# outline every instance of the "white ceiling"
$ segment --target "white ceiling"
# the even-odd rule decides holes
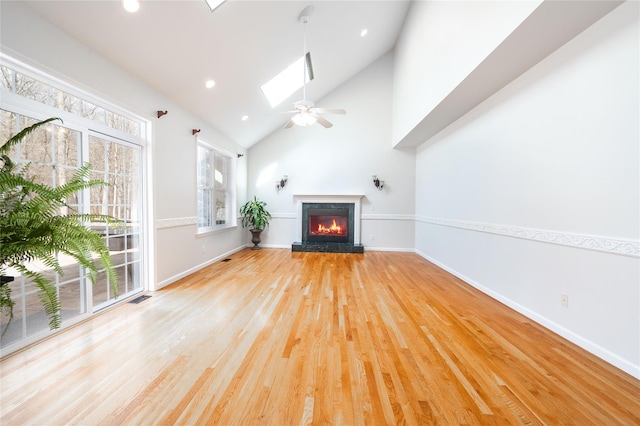
[[[124,10],[119,0],[97,1],[29,1],[28,4],[43,17],[126,71],[140,79],[179,105],[215,127],[241,146],[248,148],[287,122],[290,115],[272,115],[273,112],[290,110],[293,102],[302,98],[301,90],[273,110],[258,87],[303,54],[303,25],[298,20],[298,14],[308,5],[313,5],[314,9],[307,27],[307,49],[311,52],[315,79],[307,85],[307,97],[321,107],[340,108],[340,105],[321,105],[320,99],[395,46],[411,1],[397,0],[310,1],[230,0],[211,13],[204,0],[141,1],[140,10],[132,15]],[[204,88],[207,78],[217,81],[213,89]],[[368,28],[368,34],[362,39],[360,31]],[[240,121],[243,114],[249,115],[248,121]],[[167,109],[164,105],[158,105],[158,110]]]

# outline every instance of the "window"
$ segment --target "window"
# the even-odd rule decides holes
[[[197,156],[197,186],[198,216],[198,232],[201,233],[236,226],[235,205],[236,201],[235,190],[235,158],[230,154],[214,148],[202,141],[198,141]]]
[[[47,77],[34,70],[30,70],[24,65],[14,64],[8,65],[0,65],[0,90],[10,93],[14,93],[24,98],[59,109],[88,119],[133,136],[140,137],[145,137],[145,123],[123,111],[116,112],[116,107],[108,104],[102,100],[94,100],[102,105],[108,105],[105,109],[88,100],[89,96],[77,96],[57,87],[54,82],[50,84]],[[0,56],[5,62],[15,62],[8,57]]]
[[[314,78],[312,69],[310,51],[305,54],[266,83],[261,86],[262,91],[272,108],[278,105]],[[304,79],[300,77],[304,75]]]

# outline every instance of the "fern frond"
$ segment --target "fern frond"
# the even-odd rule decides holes
[[[21,265],[16,268],[24,275],[31,278],[39,290],[38,296],[43,306],[45,312],[49,319],[49,325],[50,329],[55,329],[60,327],[61,321],[61,305],[56,286],[39,273],[32,271]]]
[[[30,126],[25,128],[8,140],[4,145],[0,146],[0,154],[6,153],[12,146],[22,141],[23,139],[36,130],[41,126],[50,122],[58,120],[63,123],[62,118],[53,117],[36,123]]]
[[[14,317],[13,310],[15,303],[11,297],[11,289],[8,283],[4,285],[0,286],[0,315],[7,317],[7,321],[5,326],[0,334],[0,339],[4,336],[10,324]],[[0,277],[3,276],[0,272]]]

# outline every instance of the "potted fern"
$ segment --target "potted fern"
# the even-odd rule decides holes
[[[271,214],[267,211],[265,207],[267,203],[258,199],[254,195],[254,199],[246,202],[240,209],[240,213],[242,217],[242,223],[243,227],[248,228],[252,235],[252,243],[255,245],[251,248],[255,250],[262,248],[258,245],[261,241],[260,235],[264,229],[268,227]]]
[[[19,165],[13,162],[9,156],[10,149],[40,127],[59,118],[50,118],[23,129],[0,147],[0,314],[8,319],[0,338],[4,335],[13,317],[14,302],[11,298],[10,282],[14,279],[7,273],[19,273],[32,280],[38,289],[38,295],[49,320],[49,328],[54,329],[61,326],[61,306],[56,287],[44,274],[30,266],[30,262],[37,260],[62,276],[63,270],[57,255],[62,254],[70,256],[86,270],[90,279],[95,283],[99,268],[92,255],[96,254],[112,285],[113,292],[117,295],[117,278],[108,248],[101,236],[85,224],[92,222],[105,222],[111,226],[118,226],[119,222],[110,216],[78,213],[60,214],[61,207],[69,207],[65,201],[82,189],[107,184],[102,181],[89,179],[90,165],[86,164],[77,171],[71,180],[55,188],[37,183],[29,177],[29,165]]]

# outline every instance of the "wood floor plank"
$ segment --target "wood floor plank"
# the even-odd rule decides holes
[[[101,425],[187,425],[210,424],[239,425],[377,425],[382,424],[557,425],[640,425],[640,382],[487,296],[412,253],[369,252],[365,254],[293,253],[285,248],[239,251],[227,262],[217,262],[157,292],[141,304],[123,304],[0,361],[0,425],[34,424]]]

